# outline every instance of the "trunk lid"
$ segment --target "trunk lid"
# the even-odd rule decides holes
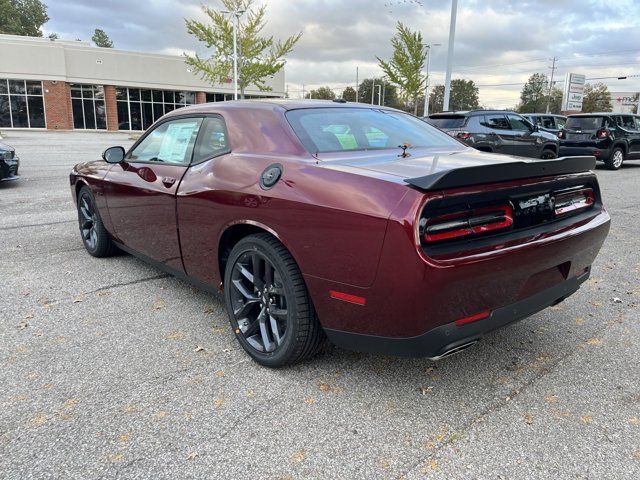
[[[447,150],[423,148],[408,150],[409,156],[403,157],[400,150],[368,151],[328,153],[316,155],[322,167],[360,174],[411,185],[424,190],[433,190],[528,178],[584,172],[595,168],[595,157],[573,157],[550,160],[538,160],[506,155],[493,154],[462,147]]]

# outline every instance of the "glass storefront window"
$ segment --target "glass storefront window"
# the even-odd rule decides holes
[[[44,101],[43,96],[42,83],[39,81],[7,79],[0,78],[0,127],[9,128],[45,128]]]
[[[70,87],[74,128],[79,129],[106,129],[106,111],[104,97],[104,89],[102,85],[71,84]]]
[[[195,103],[195,92],[162,90],[156,90],[120,87],[116,87],[116,93],[119,130],[145,130],[166,113],[178,108]]]

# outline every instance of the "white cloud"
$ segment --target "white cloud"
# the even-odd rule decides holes
[[[559,57],[557,78],[561,79],[567,71],[586,73],[588,77],[618,76],[640,74],[640,5],[634,0],[612,2],[568,0],[532,0],[507,2],[503,0],[467,0],[459,3],[454,62],[454,78],[473,79],[480,87],[481,103],[495,107],[512,107],[517,103],[521,85],[498,86],[507,83],[523,83],[534,72],[549,73],[549,58]],[[389,41],[399,20],[422,32],[427,42],[444,44],[432,50],[432,83],[442,83],[447,50],[450,3],[434,0],[269,0],[266,32],[279,38],[302,31],[304,35],[286,64],[286,78],[291,93],[322,85],[340,88],[355,83],[355,69],[359,68],[361,78],[381,74],[374,56],[387,57],[391,54]],[[56,32],[63,38],[89,40],[95,27],[104,28],[118,48],[180,55],[184,52],[205,52],[204,47],[187,34],[184,27],[184,18],[201,16],[199,0],[132,2],[128,0],[93,1],[89,0],[57,0],[49,4],[50,22],[45,25],[46,32]],[[640,77],[619,81],[605,80],[613,91],[640,91]],[[595,55],[600,52],[611,52],[605,55]]]

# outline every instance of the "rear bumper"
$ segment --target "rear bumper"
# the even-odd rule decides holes
[[[456,348],[479,340],[484,334],[530,316],[542,310],[547,307],[558,303],[577,291],[582,283],[589,278],[590,268],[586,272],[517,302],[493,310],[487,318],[463,325],[458,326],[453,322],[442,325],[417,336],[409,337],[387,337],[362,334],[330,329],[324,329],[331,342],[340,347],[351,350],[366,352],[409,357],[429,357],[435,359]]]
[[[609,145],[604,145],[600,146],[596,145],[583,145],[561,144],[559,148],[559,156],[594,156],[598,160],[608,159],[611,153]]]

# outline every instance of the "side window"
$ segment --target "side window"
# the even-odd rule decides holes
[[[229,145],[224,120],[219,117],[208,117],[203,120],[193,156],[193,162],[198,162],[216,156],[229,150]]]
[[[555,118],[556,126],[559,129],[565,128],[564,127],[566,123],[566,118],[560,117],[553,117]]]
[[[632,130],[636,129],[634,119],[632,116],[622,116],[621,119],[622,123],[621,126],[626,129],[630,129]]]
[[[485,115],[483,125],[489,128],[500,130],[510,130],[511,128],[507,119],[504,115]]]
[[[513,130],[522,131],[530,131],[531,129],[529,124],[522,117],[515,115],[508,115],[509,124]]]
[[[551,129],[555,128],[554,117],[544,116],[546,117],[538,117],[541,118],[541,123],[539,123],[543,128],[547,128]]]
[[[636,126],[635,129],[639,131],[640,131],[640,116],[636,116],[635,119]]]
[[[148,133],[145,137],[134,149],[128,156],[128,160],[135,161],[155,162],[174,165],[189,165],[200,125],[202,122],[202,118],[185,118],[163,123]]]

